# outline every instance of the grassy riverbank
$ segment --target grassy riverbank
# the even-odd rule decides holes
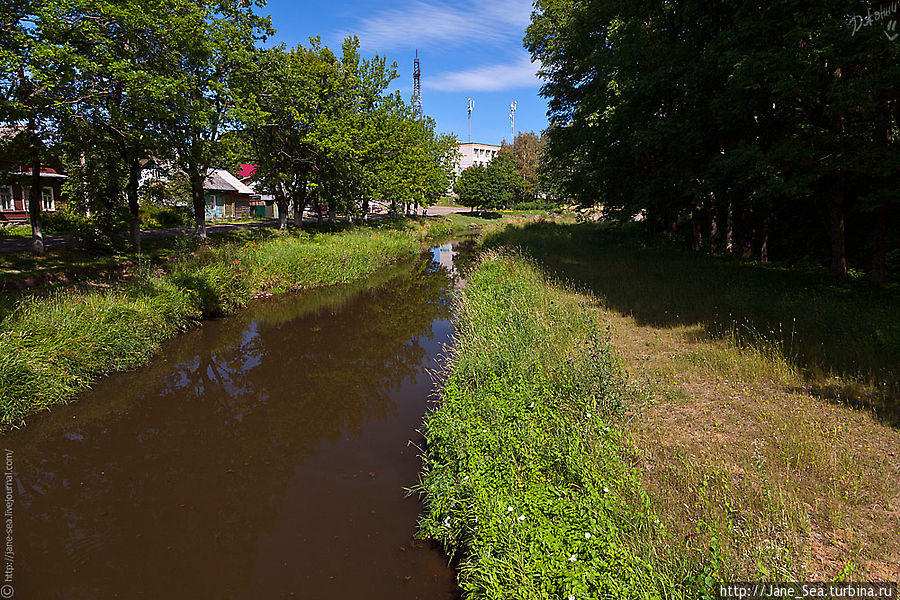
[[[0,424],[3,428],[20,424],[27,415],[71,399],[103,373],[142,366],[158,349],[162,341],[208,317],[228,314],[258,294],[267,294],[346,283],[365,277],[387,265],[418,254],[427,238],[451,234],[451,224],[439,221],[423,223],[413,221],[353,228],[337,233],[281,233],[270,229],[246,233],[241,240],[203,247],[168,265],[131,268],[121,286],[109,287],[83,286],[23,295],[4,295],[0,331]]]
[[[659,577],[626,540],[635,536],[652,541],[659,527],[643,496],[634,470],[622,457],[622,436],[605,418],[620,409],[627,394],[621,367],[590,307],[590,300],[551,286],[535,266],[513,255],[488,255],[467,278],[469,283],[461,300],[454,354],[443,392],[443,403],[426,420],[428,447],[421,486],[427,508],[421,525],[425,534],[441,541],[450,552],[461,554],[460,581],[464,590],[478,598],[541,598],[656,597]]]
[[[428,509],[421,529],[462,555],[460,578],[465,589],[483,598],[589,598],[611,596],[715,597],[715,581],[896,580],[900,575],[898,500],[900,496],[900,433],[894,425],[895,380],[888,357],[898,349],[889,342],[898,320],[884,307],[894,302],[892,290],[880,291],[814,277],[816,273],[695,256],[669,248],[644,246],[639,239],[591,224],[535,223],[487,234],[485,247],[516,245],[532,259],[516,258],[496,249],[466,277],[472,283],[462,298],[458,340],[440,407],[427,421],[428,446],[422,485]],[[770,334],[753,337],[753,324],[797,316],[793,350],[772,338],[772,327],[755,327]],[[548,270],[590,296],[581,296],[549,282],[542,273]],[[828,381],[840,394],[823,394]],[[585,555],[585,540],[598,544]],[[846,320],[832,328],[831,316]],[[867,338],[880,346],[866,350]]]

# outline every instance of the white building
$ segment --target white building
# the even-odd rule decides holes
[[[472,165],[485,165],[491,161],[497,154],[501,147],[497,145],[493,145],[476,143],[466,143],[458,142],[458,148],[460,156],[460,160],[457,170],[457,175]]]

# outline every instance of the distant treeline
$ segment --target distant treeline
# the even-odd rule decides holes
[[[623,219],[642,218],[652,228],[690,238],[694,248],[758,258],[810,257],[825,262],[830,251],[832,272],[845,275],[850,268],[870,271],[873,281],[882,284],[900,261],[896,248],[900,186],[900,154],[897,143],[900,114],[900,10],[897,4],[847,0],[810,3],[797,1],[755,3],[730,1],[539,0],[524,42],[541,66],[551,113],[546,167],[562,193],[585,204],[602,203],[607,213]]]

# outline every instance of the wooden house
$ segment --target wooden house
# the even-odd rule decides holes
[[[0,162],[0,223],[19,222],[29,221],[29,214],[28,201],[31,189],[31,170],[25,166],[9,162]],[[53,212],[60,208],[64,203],[61,186],[63,181],[68,177],[61,170],[47,166],[42,166],[40,175],[42,186],[41,210],[45,212]]]
[[[211,170],[204,183],[206,206],[206,219],[225,218],[234,218],[238,217],[245,218],[250,216],[250,202],[258,198],[255,192],[226,170],[218,169]]]

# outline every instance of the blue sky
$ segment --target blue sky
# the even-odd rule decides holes
[[[389,0],[378,2],[355,0],[334,0],[294,2],[287,0],[270,0],[260,12],[270,14],[277,33],[273,42],[294,46],[300,43],[307,45],[309,36],[319,35],[325,44],[338,51],[345,35],[354,34],[360,38],[363,55],[370,57],[377,53],[396,63],[399,76],[394,85],[408,99],[412,92],[413,59],[417,48],[421,64],[424,112],[436,120],[440,131],[454,133],[465,142],[468,138],[467,97],[476,100],[472,117],[472,141],[496,144],[510,137],[510,102],[517,101],[515,131],[542,131],[547,125],[545,100],[539,96],[540,82],[536,76],[538,65],[532,63],[521,42],[531,14],[531,0],[511,0],[440,2],[432,0]]]

